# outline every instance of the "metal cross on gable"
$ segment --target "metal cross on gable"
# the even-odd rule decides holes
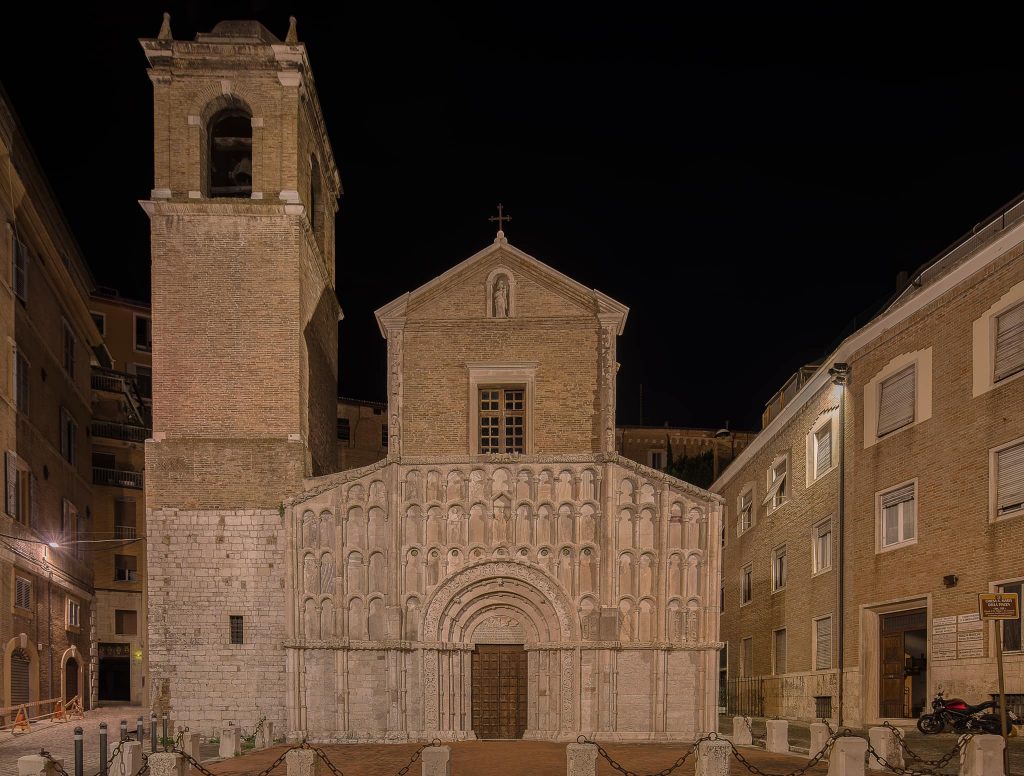
[[[487,218],[491,222],[497,222],[499,231],[504,231],[504,227],[503,223],[505,222],[512,221],[511,216],[504,215],[503,204],[499,203],[497,207],[498,215]]]

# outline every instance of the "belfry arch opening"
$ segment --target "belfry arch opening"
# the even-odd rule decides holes
[[[207,184],[210,197],[251,197],[252,192],[253,154],[252,115],[242,106],[231,106],[221,110],[210,119],[208,126]]]

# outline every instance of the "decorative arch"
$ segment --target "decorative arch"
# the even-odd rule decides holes
[[[5,647],[3,657],[3,694],[5,706],[12,706],[11,687],[11,675],[12,657],[16,650],[21,650],[29,659],[29,701],[39,700],[39,657],[34,644],[29,639],[26,633],[21,633],[8,641]]]
[[[250,197],[254,190],[253,183],[253,112],[248,102],[234,93],[218,95],[204,106],[201,122],[204,131],[201,158],[202,181],[207,197]]]
[[[86,687],[85,678],[85,661],[79,653],[76,646],[73,645],[62,653],[60,666],[61,688],[61,698],[65,707],[70,699],[78,695],[81,700]],[[69,667],[76,675],[77,687],[68,687]]]

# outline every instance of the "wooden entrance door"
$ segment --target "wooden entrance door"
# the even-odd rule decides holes
[[[921,631],[927,627],[927,614],[925,609],[916,609],[881,616],[880,651],[879,715],[883,718],[906,718],[911,716],[911,686],[908,680],[909,657],[906,644],[907,633],[911,631]]]
[[[527,654],[522,645],[478,645],[473,653],[472,664],[472,725],[477,737],[483,739],[511,739],[522,738],[527,726],[528,671],[527,666]]]

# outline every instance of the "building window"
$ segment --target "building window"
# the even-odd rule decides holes
[[[788,454],[784,454],[777,457],[767,472],[767,494],[763,503],[768,506],[770,512],[775,510],[782,506],[788,499]]]
[[[994,477],[994,517],[998,519],[1016,514],[1021,514],[1024,509],[1024,441],[1019,441],[1004,448],[994,451],[992,465]]]
[[[68,377],[74,378],[75,374],[75,363],[76,339],[72,330],[65,320],[63,327],[63,367]]]
[[[137,536],[136,502],[134,499],[116,498],[114,502],[114,519],[115,539],[134,540]]]
[[[1014,620],[1002,620],[1002,647],[1005,652],[1022,652],[1022,622],[1020,617]],[[996,587],[997,592],[1004,593],[1017,593],[1019,602],[1024,596],[1024,583],[1018,581],[1013,583],[1001,584]]]
[[[479,390],[479,429],[480,453],[523,453],[525,449],[525,387],[486,387]]]
[[[787,673],[787,638],[786,629],[780,629],[773,632],[773,674],[780,675]]]
[[[750,529],[752,525],[753,505],[753,486],[748,486],[741,494],[739,498],[738,511],[738,534],[741,534]]]
[[[884,549],[916,541],[916,483],[910,482],[879,495],[880,535],[880,546]]]
[[[67,627],[80,628],[80,620],[81,606],[79,602],[71,598],[67,598],[66,617],[66,623]]]
[[[820,618],[814,620],[814,662],[815,670],[827,670],[832,668],[832,618],[829,616]]]
[[[387,424],[383,424],[381,428],[381,447],[388,447],[389,439],[389,433]]]
[[[916,364],[912,364],[896,374],[884,380],[880,384],[877,436],[881,437],[914,422],[915,416],[916,388]]]
[[[350,441],[350,422],[348,418],[340,417],[337,420],[337,439],[340,441]]]
[[[812,542],[812,565],[813,573],[818,573],[832,569],[832,525],[831,518],[817,524],[813,529]]]
[[[61,544],[64,545],[70,544],[72,550],[76,555],[80,555],[80,547],[78,544],[78,512],[73,503],[66,499],[62,500]]]
[[[243,638],[244,634],[243,627],[243,616],[230,615],[229,619],[230,637],[230,643],[232,644],[239,645],[244,643]]]
[[[21,240],[15,237],[12,264],[12,269],[14,292],[18,298],[24,302],[27,302],[28,271],[28,248]]]
[[[972,395],[976,397],[1024,374],[1024,281],[1020,281],[1010,288],[973,322],[972,340],[973,344]]]
[[[148,316],[136,314],[134,319],[135,327],[135,331],[134,350],[141,352],[151,352],[152,348],[152,329],[151,318]]]
[[[787,554],[785,545],[773,550],[772,557],[772,588],[773,592],[779,591],[785,589],[786,582],[787,564],[786,560]]]
[[[105,324],[105,314],[96,312],[90,312],[90,315],[100,335],[105,336],[106,335]]]
[[[30,580],[20,576],[16,576],[15,593],[15,606],[18,608],[29,610],[32,604],[32,585]]]
[[[137,612],[134,610],[115,610],[115,634],[120,635],[137,635]]]
[[[61,435],[60,442],[61,455],[67,461],[72,464],[76,464],[76,452],[77,424],[69,412],[65,409],[61,407],[60,414],[60,431]]]
[[[251,197],[252,191],[252,119],[247,111],[237,108],[227,108],[216,115],[209,121],[209,169],[208,173],[209,193],[210,197]]]
[[[7,513],[20,523],[27,526],[31,524],[32,511],[35,506],[36,491],[36,481],[26,463],[12,451],[5,451],[5,506]]]
[[[997,382],[1024,370],[1024,302],[1021,302],[1002,313],[996,316],[996,327],[994,367],[994,380]]]
[[[833,446],[833,415],[829,413],[813,426],[811,432],[808,436],[807,451],[807,480],[809,484],[821,478],[833,468],[834,453]]]
[[[752,600],[752,564],[748,564],[742,568],[741,573],[741,597],[740,595],[741,606],[748,603]]]
[[[648,450],[648,457],[649,467],[656,470],[662,470],[665,465],[665,450]]]
[[[20,349],[15,348],[14,357],[14,391],[16,408],[20,412],[28,414],[29,409],[29,364],[22,353]]]
[[[115,565],[115,572],[114,581],[120,581],[133,582],[138,581],[137,570],[137,558],[134,556],[116,554],[114,557]]]
[[[752,637],[747,637],[742,640],[742,656],[741,675],[746,677],[753,676],[752,651]]]

